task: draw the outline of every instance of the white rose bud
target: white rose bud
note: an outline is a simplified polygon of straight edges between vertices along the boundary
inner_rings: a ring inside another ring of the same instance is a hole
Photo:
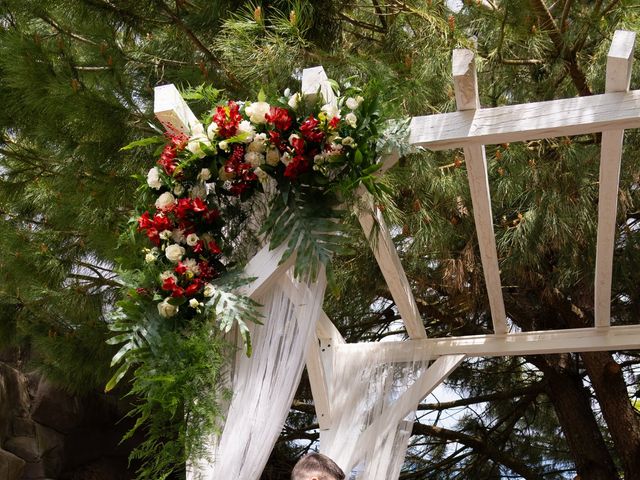
[[[165,318],[171,317],[177,314],[178,310],[177,306],[173,305],[168,302],[169,298],[167,298],[161,302],[157,304],[158,311],[160,315]]]
[[[200,302],[197,299],[193,298],[191,300],[190,298],[189,305],[190,307],[196,309],[200,306]]]
[[[212,297],[215,293],[215,288],[212,284],[208,283],[207,283],[204,288],[203,293],[205,297]]]
[[[290,97],[288,101],[288,105],[293,109],[297,109],[301,99],[301,94],[299,93],[295,93]]]
[[[187,236],[186,241],[187,245],[191,246],[195,246],[198,242],[199,241],[199,237],[194,233],[192,233]]]
[[[145,262],[148,263],[153,263],[155,262],[157,258],[155,253],[153,252],[148,252],[145,256]]]
[[[185,248],[177,244],[173,244],[168,246],[165,250],[165,255],[168,260],[174,263],[178,263],[186,253]]]
[[[185,190],[182,184],[178,183],[174,186],[173,193],[177,196],[181,196],[184,192]]]
[[[280,156],[279,152],[277,148],[271,148],[267,151],[266,158],[266,163],[272,166],[273,166],[277,165],[280,160]]]
[[[211,173],[209,169],[207,168],[203,168],[200,172],[197,177],[197,180],[202,181],[206,181],[210,179],[211,177]]]
[[[171,238],[172,236],[172,231],[170,230],[163,230],[159,235],[162,240],[167,240]]]
[[[172,193],[168,192],[165,192],[156,200],[155,205],[157,209],[165,209],[176,203],[175,197],[174,197]]]
[[[209,139],[213,141],[215,138],[219,130],[219,126],[214,122],[213,122],[208,126],[207,131],[207,135]]]
[[[351,110],[355,110],[360,104],[360,102],[356,99],[352,97],[349,97],[346,101],[346,106]],[[361,99],[363,97],[357,97]]]
[[[195,185],[189,190],[189,196],[193,199],[198,198],[205,199],[207,195],[207,188],[205,184],[203,183],[199,183]]]
[[[270,110],[270,105],[266,102],[255,102],[246,107],[245,112],[250,118],[251,123],[260,124],[266,123],[266,115]]]
[[[158,168],[154,167],[149,170],[147,177],[147,184],[148,184],[150,188],[156,189],[156,190],[161,188],[162,184],[161,180],[160,179],[160,172]]]
[[[229,150],[229,145],[227,141],[225,140],[223,140],[218,143],[218,147],[225,152]]]
[[[252,141],[255,134],[255,129],[251,123],[245,119],[239,123],[238,129],[238,134],[243,134],[247,136],[244,140],[244,143],[249,143]]]
[[[357,124],[357,118],[356,116],[352,111],[345,116],[345,121],[353,128],[355,128]]]
[[[353,146],[355,145],[354,140],[352,137],[348,136],[342,139],[342,145],[347,146]]]
[[[203,134],[199,134],[199,135],[191,137],[188,143],[186,148],[191,152],[201,158],[205,156],[205,152],[202,149],[202,144],[209,146],[211,145],[211,143],[208,138],[208,137]]]

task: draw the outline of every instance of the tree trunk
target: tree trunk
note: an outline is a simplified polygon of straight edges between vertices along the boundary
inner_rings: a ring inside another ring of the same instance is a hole
[[[591,380],[598,402],[601,407],[603,416],[608,426],[610,434],[623,466],[625,479],[640,479],[640,417],[631,404],[621,368],[614,360],[609,352],[593,352],[581,354],[588,374]]]
[[[530,361],[543,372],[548,383],[547,394],[552,402],[572,456],[575,462],[576,470],[581,480],[619,480],[615,466],[608,450],[590,404],[590,396],[575,368],[575,364],[569,353],[531,357]]]

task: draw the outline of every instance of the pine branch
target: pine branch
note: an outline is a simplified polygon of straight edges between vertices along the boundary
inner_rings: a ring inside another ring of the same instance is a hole
[[[59,32],[70,37],[85,43],[95,46],[99,44],[91,40],[78,34],[72,32],[63,28],[51,18],[45,15],[43,15],[38,18],[40,18]]]
[[[472,449],[479,454],[485,455],[496,463],[503,465],[522,477],[527,480],[544,480],[544,477],[532,469],[523,462],[504,452],[490,444],[488,439],[440,427],[415,422],[413,426],[412,435],[417,435],[432,436],[446,440],[456,442],[466,446]]]

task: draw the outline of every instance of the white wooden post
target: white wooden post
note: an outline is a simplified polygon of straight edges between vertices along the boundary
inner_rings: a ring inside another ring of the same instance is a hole
[[[597,250],[596,256],[594,301],[595,327],[607,327],[610,323],[610,315],[612,271],[619,179],[624,129],[604,131],[602,135],[601,148],[598,217]],[[608,54],[606,74],[606,92],[627,92],[629,89],[635,42],[635,32],[617,30],[615,34]]]

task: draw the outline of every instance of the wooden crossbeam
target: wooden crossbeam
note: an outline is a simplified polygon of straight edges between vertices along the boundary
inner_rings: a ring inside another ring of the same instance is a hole
[[[184,100],[177,89],[173,84],[159,86],[154,88],[154,114],[169,133],[181,133],[188,134],[196,127],[201,125],[199,121]]]
[[[464,354],[471,357],[516,356],[574,352],[636,350],[640,349],[640,324],[629,326],[612,326],[606,329],[588,328],[510,333],[501,337],[493,334],[456,337],[434,338],[418,340],[392,341],[337,345],[336,350],[370,353],[379,363],[412,361],[418,358],[432,358],[443,355]]]
[[[465,145],[464,152],[473,207],[473,212],[486,287],[489,300],[494,333],[499,334],[507,333],[506,315],[502,291],[494,229],[485,151],[484,145]],[[471,50],[457,49],[453,53],[453,77],[458,111],[475,111],[480,108],[474,54]]]
[[[409,140],[411,144],[422,146],[431,150],[443,150],[476,144],[485,145],[591,133],[632,128],[640,128],[640,89],[628,92],[613,93],[516,105],[414,117],[410,125],[411,131]]]
[[[610,325],[610,311],[613,255],[614,247],[618,192],[624,129],[604,131],[601,142],[601,153],[599,181],[598,225],[596,255],[594,305],[595,327],[605,327]],[[627,31],[616,31],[608,54],[606,74],[606,92],[626,92],[629,88],[632,66],[635,41],[635,33]]]

